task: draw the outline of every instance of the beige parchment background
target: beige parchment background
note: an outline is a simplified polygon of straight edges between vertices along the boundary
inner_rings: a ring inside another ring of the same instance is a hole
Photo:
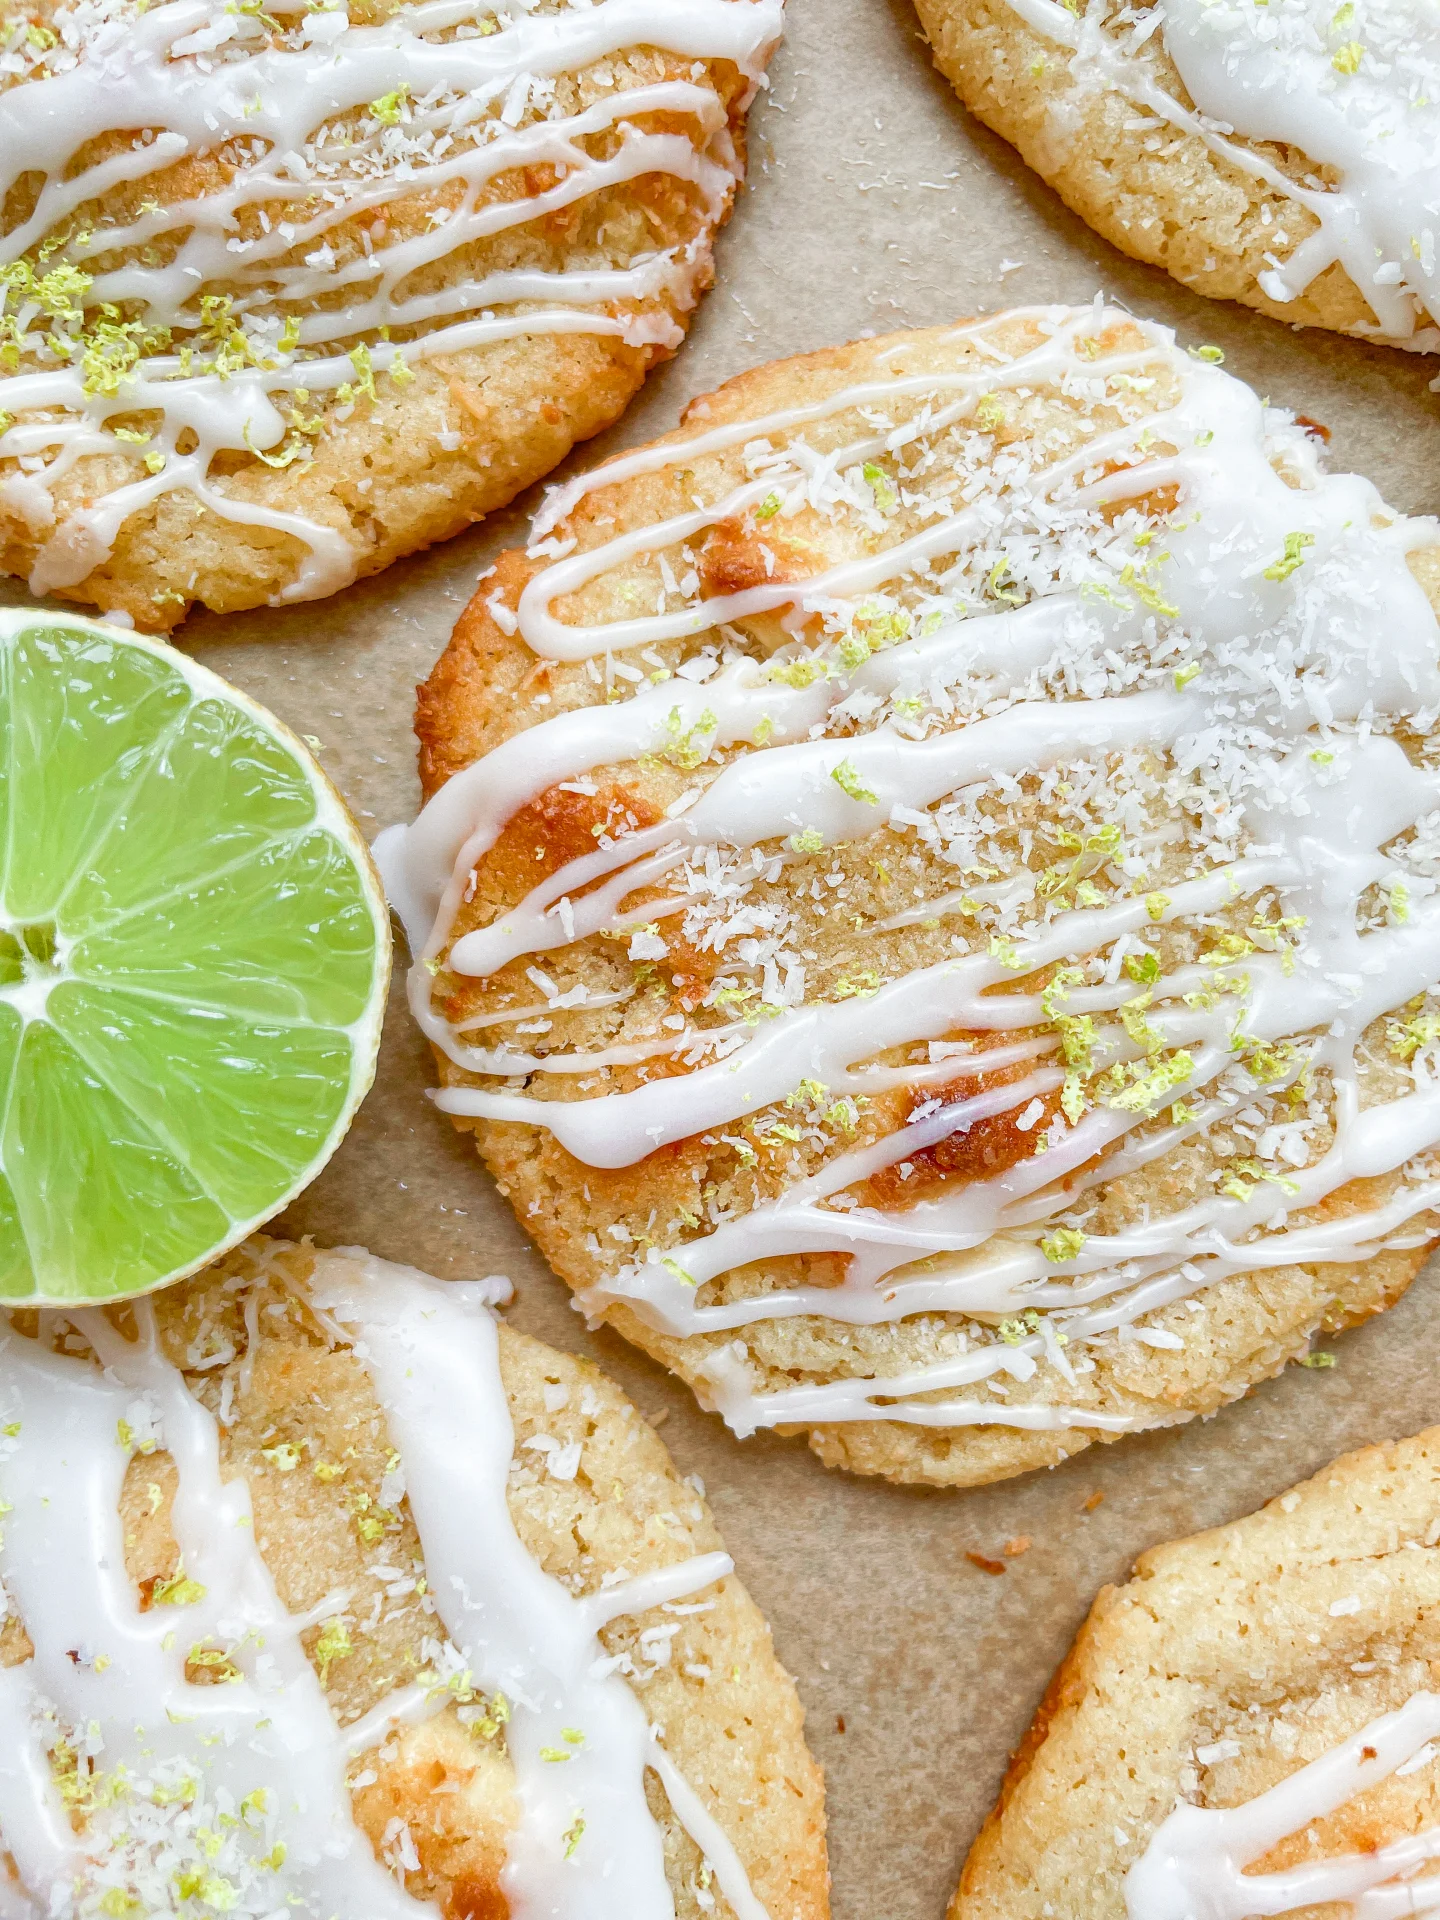
[[[828,1775],[835,1920],[940,1920],[967,1848],[1048,1679],[1101,1583],[1122,1578],[1145,1545],[1240,1515],[1346,1448],[1440,1421],[1440,1271],[1423,1278],[1392,1314],[1334,1342],[1336,1370],[1290,1372],[1211,1421],[1089,1452],[1057,1471],[968,1495],[905,1491],[827,1473],[798,1440],[734,1441],[679,1385],[608,1332],[592,1339],[463,1142],[425,1100],[428,1059],[395,994],[377,1084],[334,1162],[280,1224],[456,1277],[505,1271],[518,1286],[513,1321],[559,1346],[595,1353],[662,1429],[682,1470],[700,1472],[742,1574],[766,1611],[807,1706],[810,1740]],[[907,0],[789,0],[789,32],[752,123],[752,182],[719,249],[718,279],[687,344],[616,429],[580,462],[669,429],[685,401],[753,363],[875,332],[1029,302],[1089,300],[1099,290],[1177,327],[1183,341],[1220,343],[1230,368],[1266,395],[1330,426],[1332,461],[1370,475],[1402,509],[1440,507],[1440,400],[1426,389],[1438,363],[1303,331],[1191,296],[1161,274],[1128,263],[1082,226],[1007,148],[966,116],[932,66]],[[320,605],[189,621],[177,639],[323,745],[321,758],[371,833],[415,808],[412,685],[427,673],[483,566],[517,540],[537,494],[460,539]],[[1023,1533],[1034,1544],[996,1577],[969,1562]]]

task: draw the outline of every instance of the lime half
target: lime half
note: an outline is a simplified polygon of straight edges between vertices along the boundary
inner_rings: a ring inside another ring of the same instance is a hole
[[[373,1077],[389,966],[388,913],[362,837],[329,783],[297,739],[252,700],[170,647],[81,619],[0,609],[0,1299],[55,1304],[118,1299],[190,1273],[282,1207],[333,1153]]]

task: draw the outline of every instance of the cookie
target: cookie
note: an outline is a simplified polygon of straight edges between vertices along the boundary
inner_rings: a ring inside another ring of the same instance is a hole
[[[1103,1589],[1011,1766],[998,1804],[971,1850],[949,1915],[956,1920],[1242,1920],[1253,1914],[1399,1915],[1431,1910],[1440,1892],[1440,1780],[1435,1763],[1440,1720],[1440,1428],[1348,1455],[1247,1518],[1142,1555],[1128,1584]]]
[[[503,505],[621,413],[651,366],[673,353],[712,274],[712,242],[743,175],[744,115],[781,29],[781,0],[605,0],[599,6],[471,4],[437,10],[406,0],[320,7],[47,1],[5,28],[0,135],[7,229],[0,258],[0,571],[153,632],[170,629],[196,601],[222,612],[325,596]]]
[[[801,1710],[758,1611],[734,1575],[706,1506],[633,1407],[594,1367],[496,1323],[484,1285],[446,1284],[351,1249],[333,1254],[256,1238],[195,1279],[121,1313],[15,1317],[0,1359],[6,1525],[0,1561],[8,1610],[0,1635],[0,1811],[7,1913],[70,1916],[212,1912],[503,1920],[508,1913],[564,1912],[607,1920],[822,1920],[827,1908],[821,1779],[803,1743]]]
[[[412,941],[411,1004],[440,1061],[439,1107],[474,1134],[503,1192],[580,1302],[676,1371],[739,1432],[803,1430],[828,1463],[934,1484],[975,1484],[1054,1462],[1090,1443],[1208,1413],[1403,1291],[1436,1233],[1435,762],[1440,636],[1426,588],[1440,582],[1436,524],[1393,514],[1366,480],[1325,473],[1305,431],[1163,329],[1101,308],[1036,309],[842,347],[759,369],[691,406],[680,431],[567,485],[484,581],[418,700],[425,812],[376,848]]]
[[[1161,267],[1195,291],[1244,303],[1285,321],[1320,326],[1427,352],[1440,349],[1440,295],[1432,182],[1440,154],[1440,37],[1420,8],[1360,0],[1338,7],[1312,0],[1276,0],[1260,9],[1241,0],[1122,7],[1100,0],[1069,6],[1050,0],[915,0],[937,64],[971,112],[1009,142],[1087,223],[1131,257]]]

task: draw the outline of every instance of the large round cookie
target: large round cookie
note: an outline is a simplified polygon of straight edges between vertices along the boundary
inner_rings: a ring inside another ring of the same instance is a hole
[[[970,1852],[950,1920],[1236,1920],[1262,1914],[1395,1916],[1432,1911],[1440,1896],[1440,1783],[1436,1763],[1440,1705],[1440,1428],[1346,1456],[1248,1518],[1142,1555],[1127,1585],[1103,1589],[1012,1763],[998,1803]]]
[[[469,1128],[512,1205],[582,1304],[679,1372],[739,1432],[803,1428],[826,1461],[908,1480],[971,1485],[1056,1461],[1090,1442],[1207,1413],[1404,1290],[1434,1233],[1436,907],[1432,862],[1440,635],[1423,583],[1440,580],[1434,523],[1394,516],[1367,481],[1325,474],[1304,431],[1163,330],[1099,308],[1034,310],[847,346],[756,370],[692,405],[680,432],[571,484],[484,580],[418,702],[426,811],[376,850],[412,938],[411,1004],[438,1051],[442,1109]]]
[[[550,1912],[614,1920],[819,1920],[828,1910],[820,1776],[803,1743],[801,1709],[758,1610],[733,1575],[707,1507],[632,1406],[594,1367],[498,1324],[475,1288],[443,1283],[351,1250],[331,1254],[257,1238],[196,1279],[124,1311],[17,1320],[0,1354],[0,1442],[7,1510],[0,1564],[9,1611],[0,1633],[0,1905],[13,1915],[242,1914],[477,1920]]]
[[[153,631],[169,629],[195,601],[221,611],[322,596],[498,508],[620,414],[652,365],[675,350],[711,274],[711,245],[743,173],[744,115],[780,29],[782,0],[615,0],[435,6],[409,0],[266,7],[202,0],[45,4],[7,26],[0,97],[0,570]]]
[[[1195,291],[1242,301],[1276,317],[1433,351],[1440,345],[1433,180],[1440,161],[1440,34],[1420,0],[1357,0],[1337,8],[1327,0],[1176,0],[1125,8],[1104,0],[915,0],[937,63],[971,111],[1011,143],[1088,223],[1127,254],[1164,268]]]

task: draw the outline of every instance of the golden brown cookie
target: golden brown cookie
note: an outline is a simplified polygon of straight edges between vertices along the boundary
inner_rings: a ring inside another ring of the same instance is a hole
[[[1434,1897],[1440,1811],[1433,1735],[1440,1730],[1440,1546],[1440,1428],[1414,1438],[1349,1454],[1244,1520],[1144,1553],[1126,1585],[1103,1589],[1012,1763],[998,1803],[969,1852],[950,1920],[1178,1920],[1184,1915],[1303,1914],[1308,1920],[1352,1910],[1343,1897],[1374,1889],[1375,1913],[1411,1912],[1402,1883],[1413,1874]]]
[[[673,353],[712,274],[711,247],[743,173],[744,115],[781,27],[781,0],[611,0],[594,7],[475,5],[436,13],[408,0],[355,0],[353,7],[197,8],[186,0],[76,8],[46,2],[8,25],[0,103],[4,222],[0,272],[0,570],[154,632],[170,629],[196,601],[220,612],[319,597],[457,531],[507,502],[621,413],[652,365]]]
[[[200,1276],[131,1309],[48,1319],[19,1315],[0,1360],[8,1524],[0,1558],[10,1608],[0,1640],[0,1833],[38,1911],[63,1894],[79,1912],[180,1911],[187,1898],[221,1911],[369,1912],[493,1920],[560,1895],[582,1912],[818,1920],[828,1911],[821,1779],[803,1743],[801,1709],[761,1616],[732,1572],[706,1505],[632,1406],[593,1366],[497,1323],[476,1292],[370,1259],[255,1238]]]
[[[1103,0],[1073,6],[1050,0],[915,0],[937,64],[970,110],[1009,142],[1087,223],[1131,257],[1164,268],[1196,292],[1243,302],[1275,317],[1430,351],[1440,346],[1440,297],[1430,185],[1440,153],[1440,96],[1425,80],[1440,77],[1440,43],[1424,10],[1292,0],[1263,12],[1238,0],[1120,7]]]
[[[758,369],[692,405],[679,432],[568,485],[485,579],[418,700],[425,812],[376,848],[412,940],[411,1006],[437,1049],[441,1105],[476,1141],[521,1221],[583,1304],[676,1371],[739,1432],[802,1429],[827,1463],[933,1484],[972,1485],[1057,1461],[1083,1445],[1210,1412],[1404,1291],[1435,1232],[1431,829],[1437,656],[1435,529],[1394,515],[1364,480],[1325,473],[1305,432],[1161,329],[1102,309],[1039,309],[861,343]]]

